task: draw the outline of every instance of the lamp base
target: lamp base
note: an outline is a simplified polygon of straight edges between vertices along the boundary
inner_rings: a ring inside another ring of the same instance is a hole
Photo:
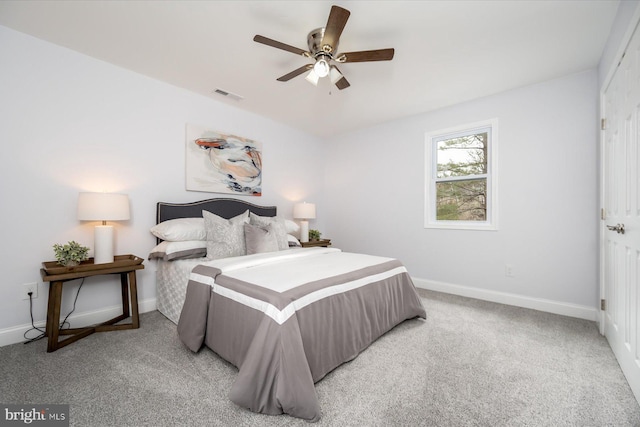
[[[100,225],[95,227],[94,232],[94,264],[113,263],[114,261],[113,226],[109,225]]]
[[[301,220],[303,221],[300,221],[300,241],[303,242],[308,242],[309,240],[309,222],[305,220]]]

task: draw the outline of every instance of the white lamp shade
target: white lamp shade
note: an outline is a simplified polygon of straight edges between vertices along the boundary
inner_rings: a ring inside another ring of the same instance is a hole
[[[94,221],[111,221],[130,220],[129,203],[128,196],[124,194],[108,193],[101,193],[84,192],[79,193],[77,215],[79,220]]]
[[[343,76],[337,68],[338,67],[332,66],[330,72],[330,78],[332,83],[335,84],[341,79],[343,78]]]
[[[314,70],[315,69],[311,69],[311,70],[305,78],[305,80],[306,80],[315,86],[317,86],[319,79],[319,77]]]
[[[301,203],[294,205],[294,210],[293,214],[294,218],[299,219],[312,219],[316,218],[316,205],[312,203]]]

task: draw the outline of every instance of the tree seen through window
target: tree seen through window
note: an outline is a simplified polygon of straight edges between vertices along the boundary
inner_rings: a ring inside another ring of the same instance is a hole
[[[455,221],[487,221],[487,178],[488,168],[487,164],[488,154],[488,131],[475,133],[439,140],[436,147],[437,170],[436,175],[436,220]]]

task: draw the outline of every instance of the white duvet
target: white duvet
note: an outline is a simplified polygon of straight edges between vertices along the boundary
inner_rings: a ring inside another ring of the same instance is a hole
[[[277,292],[281,293],[301,285],[344,274],[390,261],[392,258],[343,252],[334,248],[304,248],[230,258],[208,262],[203,264],[220,270],[219,274]],[[316,290],[292,302],[281,310],[269,303],[230,289],[217,283],[214,277],[191,272],[190,280],[211,286],[213,292],[264,313],[281,325],[298,310],[321,299],[345,292],[407,272],[404,265],[396,268]]]
[[[390,258],[343,252],[339,249],[333,248],[298,248],[288,250],[221,259],[207,262],[202,264],[219,269],[221,274],[281,293],[303,284],[313,282],[331,276],[335,276],[393,260]],[[213,278],[195,273],[191,273],[190,279],[201,283],[214,284]]]

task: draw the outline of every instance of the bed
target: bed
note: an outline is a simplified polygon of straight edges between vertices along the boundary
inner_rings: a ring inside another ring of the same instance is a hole
[[[314,384],[340,365],[354,358],[379,337],[407,319],[426,318],[426,313],[406,268],[397,259],[343,252],[339,248],[286,248],[218,259],[195,258],[162,262],[158,269],[158,307],[168,318],[175,317],[175,313],[165,314],[159,301],[180,298],[161,296],[176,284],[161,283],[163,268],[176,268],[178,264],[184,264],[179,290],[171,289],[172,294],[184,293],[184,299],[173,306],[181,304],[177,322],[178,334],[184,345],[196,353],[204,345],[238,368],[238,375],[228,397],[235,403],[256,412],[275,415],[284,413],[311,421],[319,420],[321,412]],[[158,204],[158,223],[171,219],[201,216],[204,209],[230,221],[248,210],[252,220],[257,216],[262,221],[276,221],[276,208],[259,206],[233,199],[214,199],[190,204]]]
[[[205,245],[191,239],[203,239],[204,236],[195,237],[183,231],[180,235],[168,234],[161,236],[179,241],[170,244],[178,245],[178,250],[171,255],[178,254],[177,262],[161,253],[157,254],[151,254],[150,259],[158,259],[156,275],[156,295],[158,311],[174,323],[177,324],[184,303],[189,276],[192,269],[199,264],[208,261],[206,257]],[[180,203],[158,202],[156,208],[156,224],[167,223],[177,219],[192,218],[202,218],[202,211],[206,210],[227,219],[234,217],[248,210],[255,214],[267,217],[275,217],[278,209],[274,206],[260,206],[236,199],[214,198],[188,203]],[[185,247],[195,255],[186,258],[180,257],[185,251]],[[158,244],[164,239],[156,236]],[[200,256],[196,256],[201,248]]]

